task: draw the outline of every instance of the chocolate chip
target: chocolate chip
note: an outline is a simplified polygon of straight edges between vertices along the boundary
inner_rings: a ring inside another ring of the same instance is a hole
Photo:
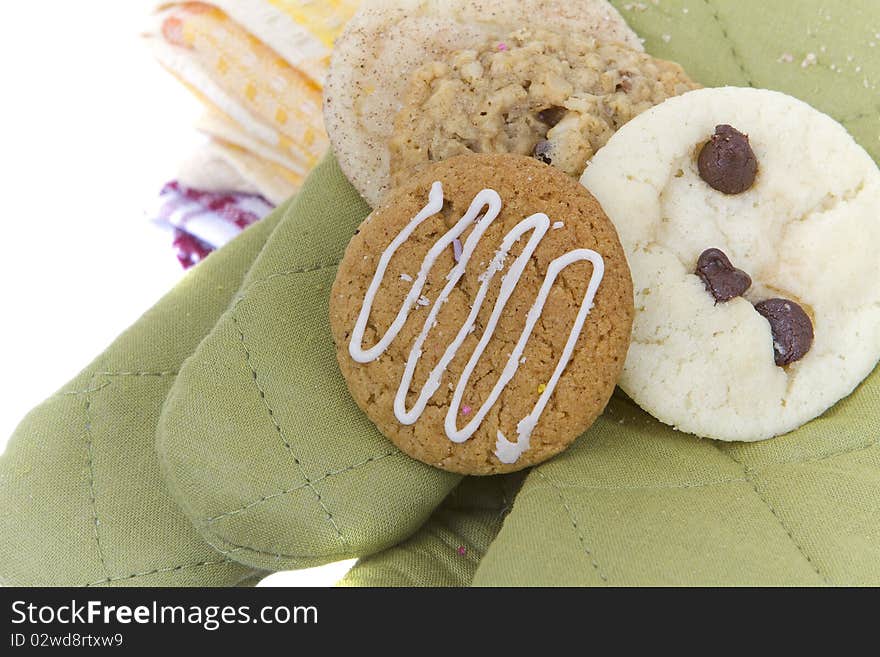
[[[776,365],[782,367],[800,360],[808,353],[812,346],[814,338],[814,330],[811,320],[801,306],[790,300],[775,298],[760,303],[755,306],[756,310],[770,322],[774,344],[775,358]]]
[[[552,158],[551,154],[552,150],[552,143],[547,140],[541,140],[536,145],[533,152],[533,156],[537,159],[549,165],[552,165]]]
[[[538,119],[543,123],[551,128],[554,127],[564,118],[568,111],[566,108],[558,106],[554,106],[541,111],[537,115]]]
[[[756,156],[750,145],[748,136],[727,125],[719,125],[711,139],[702,149],[699,155],[698,164],[700,175],[705,182],[718,191],[730,195],[743,193],[753,186],[757,176],[758,166]]]
[[[712,248],[703,252],[698,261],[696,273],[703,281],[707,289],[718,302],[727,302],[734,298],[741,296],[751,287],[752,283],[750,276],[743,271],[734,267],[726,255],[720,249]]]

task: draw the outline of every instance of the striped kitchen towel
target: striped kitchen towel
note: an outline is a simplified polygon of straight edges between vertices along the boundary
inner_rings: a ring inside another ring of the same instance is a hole
[[[212,251],[225,245],[247,227],[263,218],[273,210],[274,206],[262,196],[247,193],[206,191],[193,189],[182,185],[179,181],[172,181],[165,185],[160,194],[156,208],[151,214],[154,221],[164,227],[172,229],[174,233],[174,244],[178,259],[184,268],[189,268],[201,261]]]
[[[197,127],[209,137],[210,158],[224,162],[210,168],[209,173],[222,171],[223,183],[233,191],[258,191],[264,197],[277,205],[296,192],[307,174],[327,150],[329,143],[323,126],[322,103],[323,84],[334,40],[360,4],[360,0],[207,0],[203,2],[165,2],[158,5],[153,24],[145,35],[160,63],[198,96],[207,111]],[[190,187],[213,190],[222,186],[202,169],[185,162],[178,179]],[[197,162],[207,157],[204,153],[196,154]]]

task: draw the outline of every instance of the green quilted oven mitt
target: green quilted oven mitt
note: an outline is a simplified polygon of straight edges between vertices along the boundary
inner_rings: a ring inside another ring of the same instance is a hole
[[[856,393],[814,422],[787,436],[758,444],[721,444],[678,433],[654,420],[621,395],[614,399],[603,417],[570,451],[532,471],[497,537],[475,574],[475,585],[880,585],[880,374],[875,372]]]
[[[243,563],[265,570],[297,569],[378,552],[412,535],[461,479],[408,458],[381,435],[352,400],[338,366],[329,326],[329,295],[338,264],[353,233],[370,211],[329,157],[312,174],[247,275],[241,291],[181,371],[169,393],[157,431],[157,449],[166,480],[174,498],[209,543]]]
[[[10,441],[0,463],[0,581],[7,585],[43,586],[80,585],[228,586],[255,582],[261,574],[212,549],[194,529],[172,499],[162,479],[154,447],[155,429],[161,407],[180,367],[225,310],[271,231],[285,212],[284,207],[190,272],[182,282],[71,382],[27,416]]]

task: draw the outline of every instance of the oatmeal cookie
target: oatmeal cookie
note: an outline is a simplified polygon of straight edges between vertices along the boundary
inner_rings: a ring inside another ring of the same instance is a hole
[[[666,99],[697,88],[678,64],[657,59],[621,44],[543,30],[521,29],[500,39],[492,38],[473,48],[454,52],[444,59],[427,64],[413,73],[390,143],[392,184],[400,184],[414,166],[468,153],[510,153],[533,156],[579,178],[593,155],[618,129],[634,117]]]
[[[336,157],[346,175],[371,206],[375,207],[388,188],[389,180],[388,140],[393,136],[394,118],[402,107],[403,97],[411,73],[425,63],[443,59],[449,53],[471,47],[494,35],[499,37],[518,28],[534,24],[553,25],[555,29],[583,38],[593,37],[624,43],[637,50],[642,50],[641,42],[614,7],[605,0],[366,0],[336,43],[325,87],[324,108],[325,122]]]

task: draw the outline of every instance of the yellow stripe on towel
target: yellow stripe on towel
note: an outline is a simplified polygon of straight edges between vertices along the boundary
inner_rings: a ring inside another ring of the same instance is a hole
[[[155,27],[147,35],[159,61],[202,100],[209,112],[198,127],[211,136],[212,153],[235,165],[235,169],[260,187],[264,195],[274,200],[294,192],[303,178],[330,146],[323,124],[322,89],[334,41],[360,5],[362,0],[211,0],[197,1],[159,0]]]
[[[360,4],[360,0],[268,0],[268,2],[310,32],[329,48],[332,48],[334,40],[341,32],[345,24],[355,12]]]
[[[212,80],[259,121],[279,131],[282,150],[290,147],[308,167],[314,165],[328,146],[322,118],[322,92],[320,86],[287,62],[253,35],[244,30],[218,8],[202,3],[189,3],[171,8],[163,23],[162,32],[167,42],[191,51],[190,55]]]

